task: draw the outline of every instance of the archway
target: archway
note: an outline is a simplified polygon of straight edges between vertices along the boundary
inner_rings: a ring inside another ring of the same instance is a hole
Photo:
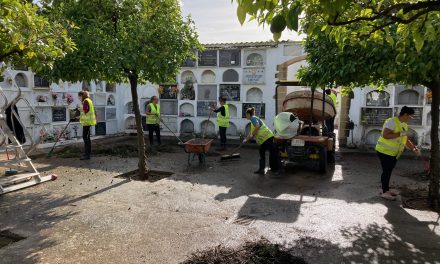
[[[239,80],[239,76],[238,72],[232,69],[228,69],[230,70],[226,70],[223,74],[223,82],[238,82]]]
[[[191,120],[187,119],[185,119],[181,122],[180,129],[180,133],[193,133],[194,131],[194,124]]]
[[[249,89],[246,94],[246,101],[249,102],[262,102],[263,100],[263,94],[262,90],[256,87]]]
[[[14,79],[17,86],[20,87],[27,87],[28,85],[27,79],[25,75],[22,73],[18,73],[15,77]]]
[[[215,73],[211,70],[205,70],[202,74],[201,82],[204,83],[215,83],[216,81],[216,77]]]
[[[264,59],[262,55],[257,53],[252,53],[247,57],[246,62],[246,66],[263,66],[264,64]]]
[[[398,104],[401,105],[418,105],[419,103],[419,96],[420,98],[419,92],[418,92],[414,90],[403,90],[398,96]]]

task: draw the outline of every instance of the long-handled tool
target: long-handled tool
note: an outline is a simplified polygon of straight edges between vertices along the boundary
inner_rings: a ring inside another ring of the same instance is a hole
[[[207,127],[208,127],[211,116],[212,111],[211,108],[209,114],[208,119],[205,124],[204,129],[202,136],[202,139],[204,139],[206,134]]]
[[[70,124],[71,122],[71,121],[70,119],[67,125],[66,125],[62,131],[58,136],[54,144],[51,149],[47,155],[47,157],[51,157],[52,154],[57,144],[64,133]]]
[[[170,129],[160,117],[160,123],[161,121],[163,125],[176,137],[179,141],[178,145],[184,145],[184,142]]]
[[[70,117],[69,121],[62,131],[58,136],[57,139],[51,149],[47,155],[47,157],[51,157],[52,154],[54,150],[56,145],[59,141],[62,136],[72,121],[76,121],[77,119],[80,115],[80,112],[77,108],[75,111],[75,115],[73,119],[71,118]]]
[[[243,143],[241,143],[241,144],[230,152],[230,154],[222,155],[220,159],[222,161],[227,160],[236,159],[240,158],[240,153],[234,153],[242,147]]]
[[[418,156],[422,162],[426,173],[428,176],[430,173],[430,166],[429,162],[425,159],[421,153],[420,152],[420,156]],[[409,142],[414,146],[416,146],[412,141],[408,139]]]

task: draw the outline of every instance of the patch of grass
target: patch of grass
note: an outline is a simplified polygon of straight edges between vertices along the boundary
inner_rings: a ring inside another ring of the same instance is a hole
[[[308,263],[304,259],[292,255],[283,249],[280,245],[271,243],[265,239],[262,239],[256,242],[248,242],[236,249],[226,248],[219,246],[212,249],[195,253],[181,264],[237,264],[242,263],[265,264],[282,264],[286,263],[293,264],[304,264]]]

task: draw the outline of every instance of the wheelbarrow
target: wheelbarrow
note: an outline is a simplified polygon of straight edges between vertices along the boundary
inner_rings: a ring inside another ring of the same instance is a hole
[[[206,155],[208,152],[211,146],[213,139],[192,139],[184,143],[184,149],[187,154],[188,152],[188,162],[189,166],[191,164],[191,160],[194,160],[197,155],[199,162],[199,163],[205,165],[206,163]]]

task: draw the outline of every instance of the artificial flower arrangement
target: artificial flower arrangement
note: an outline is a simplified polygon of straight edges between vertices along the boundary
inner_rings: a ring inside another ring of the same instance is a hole
[[[73,103],[74,99],[72,95],[68,93],[66,95],[66,100],[68,104],[69,104]]]
[[[432,91],[428,90],[426,93],[425,98],[426,96],[427,103],[431,103],[432,101]]]
[[[47,98],[48,100],[47,96],[42,95],[38,95],[37,98],[37,102],[47,102]]]

